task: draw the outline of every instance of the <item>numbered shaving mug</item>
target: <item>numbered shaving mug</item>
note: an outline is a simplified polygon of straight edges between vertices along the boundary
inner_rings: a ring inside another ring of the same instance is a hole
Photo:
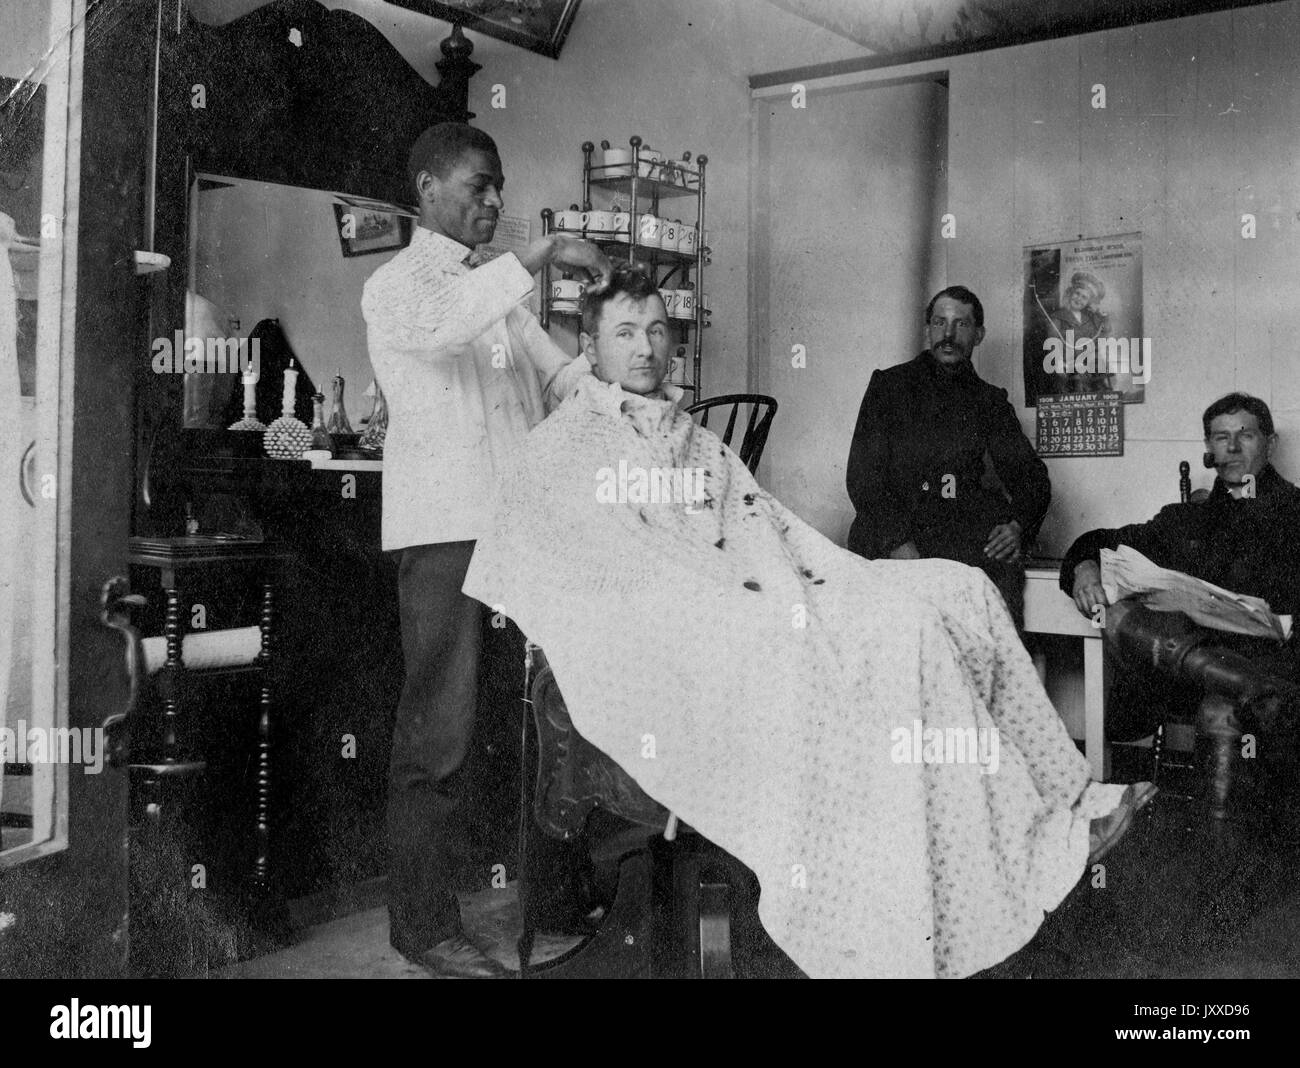
[[[594,239],[611,240],[615,226],[615,213],[610,211],[594,210],[588,213],[587,230],[589,236]]]
[[[695,291],[691,289],[681,289],[676,291],[676,310],[674,317],[686,320],[693,320],[695,316]]]
[[[642,146],[639,156],[639,177],[654,179],[660,179],[663,171],[663,153],[653,149]]]
[[[586,283],[575,279],[561,279],[551,282],[552,299],[577,302],[581,299],[586,287]]]
[[[680,220],[672,220],[662,219],[661,224],[661,247],[667,250],[676,250],[678,246],[680,225]]]
[[[571,233],[581,233],[587,227],[588,213],[581,212],[576,210],[569,209],[555,212],[555,230]]]
[[[678,250],[686,255],[695,256],[697,249],[697,232],[694,225],[683,224],[679,230]]]
[[[579,313],[581,305],[580,301],[586,287],[586,283],[572,279],[561,279],[551,282],[551,293],[552,297],[551,308],[552,312]]]
[[[610,229],[613,235],[613,240],[625,243],[629,242],[629,224],[630,216],[628,211],[616,210],[609,213],[611,217],[611,225]]]
[[[678,291],[670,289],[660,289],[659,293],[664,304],[667,316],[671,319],[677,317],[676,309],[678,298]]]
[[[630,177],[632,173],[632,149],[604,149],[601,162],[603,177]]]
[[[637,234],[638,243],[645,246],[658,248],[662,246],[662,220],[657,217],[647,213],[639,216]]]

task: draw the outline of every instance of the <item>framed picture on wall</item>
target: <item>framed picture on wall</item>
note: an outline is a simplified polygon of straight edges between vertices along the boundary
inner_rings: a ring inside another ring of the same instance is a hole
[[[352,257],[384,252],[402,248],[409,244],[412,234],[412,220],[410,216],[356,205],[337,203],[333,204],[343,257]]]
[[[581,0],[390,0],[395,5],[461,25],[465,28],[508,42],[557,60]]]

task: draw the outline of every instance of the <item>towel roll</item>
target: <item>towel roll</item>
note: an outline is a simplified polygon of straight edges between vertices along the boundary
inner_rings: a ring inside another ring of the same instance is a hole
[[[247,666],[255,663],[261,651],[261,631],[257,625],[237,628],[188,634],[183,637],[181,660],[186,670],[199,670]],[[142,641],[146,671],[152,675],[166,664],[167,651],[166,637],[149,637]]]

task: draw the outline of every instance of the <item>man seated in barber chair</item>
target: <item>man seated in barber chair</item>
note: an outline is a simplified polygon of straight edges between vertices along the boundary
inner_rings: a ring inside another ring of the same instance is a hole
[[[1201,629],[1180,613],[1164,613],[1125,603],[1122,623],[1102,590],[1098,552],[1127,544],[1162,567],[1185,573],[1237,593],[1263,598],[1277,615],[1294,615],[1300,606],[1300,489],[1281,477],[1269,462],[1278,442],[1269,408],[1260,398],[1235,392],[1212,403],[1203,414],[1205,465],[1218,471],[1213,488],[1202,500],[1167,505],[1149,522],[1087,532],[1073,543],[1063,562],[1059,582],[1084,616],[1099,618],[1104,607],[1109,648],[1119,653],[1117,669],[1107,702],[1106,727],[1110,740],[1131,741],[1150,736],[1168,719],[1194,720],[1213,752],[1208,774],[1211,815],[1225,816],[1233,771],[1232,756],[1244,731],[1260,732],[1261,755],[1285,755],[1289,749],[1288,684],[1300,681],[1300,663],[1294,635],[1286,643]],[[1170,653],[1152,667],[1150,652],[1157,647]],[[1114,631],[1127,648],[1117,648]]]
[[[491,532],[477,542],[463,592],[506,613],[544,650],[577,734],[607,755],[653,799],[756,875],[761,925],[793,962],[812,977],[961,977],[992,966],[1023,946],[1084,873],[1094,822],[1132,810],[1137,791],[1093,782],[1040,684],[999,593],[982,571],[953,561],[867,561],[824,538],[758,486],[744,464],[709,431],[695,425],[663,390],[670,350],[668,317],[652,279],[622,266],[605,289],[587,289],[580,342],[596,374],[527,437],[503,486]]]

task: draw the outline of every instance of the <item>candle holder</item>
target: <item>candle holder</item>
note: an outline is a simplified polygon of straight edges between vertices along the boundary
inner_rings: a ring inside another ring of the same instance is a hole
[[[232,431],[251,432],[264,432],[268,428],[256,416],[256,387],[260,376],[254,372],[243,376],[243,417],[228,428]]]
[[[304,451],[311,447],[312,435],[308,427],[294,416],[295,393],[298,374],[291,361],[290,366],[284,373],[284,389],[282,399],[282,415],[266,429],[263,441],[267,454],[275,459],[299,459]]]

